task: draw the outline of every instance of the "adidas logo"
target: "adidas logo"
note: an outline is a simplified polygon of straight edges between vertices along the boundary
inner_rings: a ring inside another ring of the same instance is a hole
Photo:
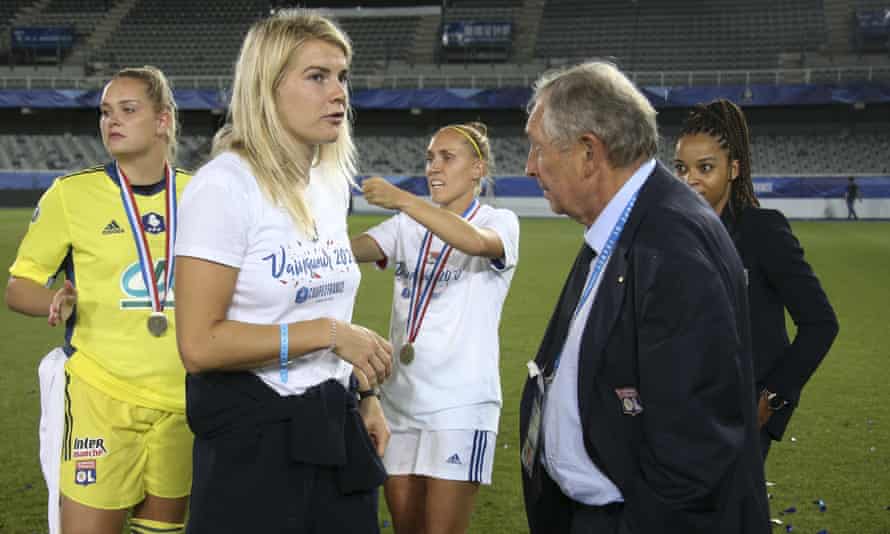
[[[106,235],[123,233],[124,231],[118,224],[115,220],[110,221],[104,228],[102,232],[103,235]]]
[[[457,453],[455,453],[446,460],[446,463],[450,464],[461,465],[462,463]]]

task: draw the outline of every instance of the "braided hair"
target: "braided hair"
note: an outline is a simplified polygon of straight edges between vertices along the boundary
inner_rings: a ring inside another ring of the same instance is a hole
[[[739,215],[746,207],[759,207],[759,202],[755,195],[751,173],[751,153],[748,126],[742,110],[734,103],[725,99],[718,99],[709,103],[696,105],[685,120],[679,136],[703,133],[716,138],[720,147],[728,153],[730,162],[738,161],[738,175],[731,183],[731,191],[728,205],[734,215]]]

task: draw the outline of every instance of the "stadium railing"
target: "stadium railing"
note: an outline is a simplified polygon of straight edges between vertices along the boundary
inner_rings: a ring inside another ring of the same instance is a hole
[[[852,82],[890,81],[890,66],[875,66],[825,67],[796,69],[652,71],[630,72],[632,78],[638,85],[669,87],[674,86],[697,87],[712,86],[744,86],[756,84],[830,84]],[[406,73],[352,74],[351,85],[353,89],[401,89],[452,88],[487,89],[515,87],[529,87],[541,72],[524,72],[518,64],[515,74],[501,71],[488,73],[471,71],[461,74],[418,74]],[[0,71],[0,89],[99,89],[105,81],[105,77],[37,74]],[[227,89],[231,83],[231,75],[219,76],[172,76],[171,81],[176,88],[213,89]]]

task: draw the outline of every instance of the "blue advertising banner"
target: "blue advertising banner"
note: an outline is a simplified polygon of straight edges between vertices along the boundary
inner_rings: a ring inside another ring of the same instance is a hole
[[[819,177],[809,176],[788,177],[775,176],[771,177],[754,177],[755,194],[760,198],[843,198],[848,184],[848,177],[842,176]],[[495,181],[495,195],[499,197],[522,197],[531,198],[544,196],[535,179],[525,176],[498,176]],[[860,198],[890,198],[890,176],[855,176]],[[421,176],[387,176],[387,180],[403,189],[422,196],[429,194],[426,178]],[[366,177],[360,177],[356,180],[360,183]]]
[[[13,49],[46,50],[68,49],[72,47],[74,43],[75,35],[73,27],[14,27],[11,32],[11,45]]]
[[[691,87],[668,87],[646,86],[640,88],[656,108],[689,107],[697,103],[720,98],[727,98],[743,106],[789,106],[819,104],[890,103],[890,84],[877,82],[860,82],[838,85],[811,84]],[[500,89],[442,88],[420,89],[379,89],[354,91],[351,96],[352,105],[358,109],[525,109],[532,93],[529,87],[509,87]],[[56,89],[0,89],[0,107],[65,108],[97,108],[100,95],[100,90]],[[228,102],[227,92],[213,89],[182,89],[173,91],[180,109],[189,110],[226,109]]]
[[[758,198],[843,198],[848,184],[848,176],[801,176],[793,177],[771,176],[754,178],[754,189]],[[0,171],[0,189],[47,189],[56,177],[66,174],[71,171]],[[495,179],[495,195],[501,197],[542,197],[543,194],[535,179],[525,176],[500,176]],[[859,198],[890,198],[890,176],[855,176],[856,182],[859,188]],[[387,176],[386,179],[404,189],[418,195],[425,196],[429,194],[426,178],[422,176]],[[355,180],[360,184],[368,176],[359,176]]]
[[[856,30],[862,35],[869,38],[876,37],[886,37],[890,36],[890,8],[880,10],[870,10],[857,11],[855,18],[856,24]]]
[[[6,189],[19,190],[35,189],[44,190],[48,188],[56,177],[68,173],[63,171],[0,171],[0,190]]]
[[[458,21],[446,23],[443,29],[442,38],[442,47],[471,47],[479,45],[498,45],[509,46],[512,41],[512,22],[490,22]]]
[[[761,177],[754,179],[754,190],[758,198],[837,198],[844,197],[848,183],[847,177]],[[863,198],[890,198],[890,177],[882,176],[858,176],[854,178],[858,187],[858,197]]]

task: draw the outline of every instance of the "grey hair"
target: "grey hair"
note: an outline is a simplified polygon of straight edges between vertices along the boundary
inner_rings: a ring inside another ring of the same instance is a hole
[[[623,168],[642,158],[648,159],[656,155],[658,147],[658,135],[655,109],[648,100],[613,63],[606,61],[590,61],[564,69],[545,73],[535,82],[533,97],[529,104],[529,112],[542,100],[546,102],[542,119],[542,127],[549,140],[558,145],[565,145],[579,138],[586,133],[592,133],[606,145],[608,162],[615,168]]]

